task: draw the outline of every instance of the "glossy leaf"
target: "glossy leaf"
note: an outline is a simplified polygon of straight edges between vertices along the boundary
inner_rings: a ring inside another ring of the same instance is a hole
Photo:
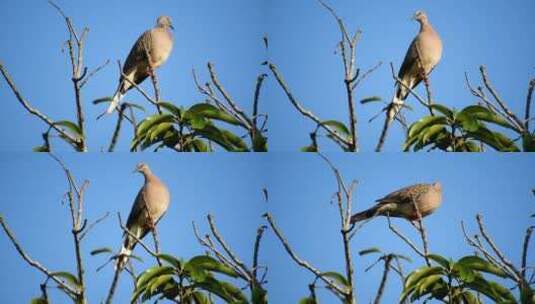
[[[59,126],[65,127],[67,130],[77,138],[83,138],[83,135],[81,130],[78,125],[70,121],[66,120],[61,120],[63,121],[58,121],[54,123],[54,125]]]
[[[502,277],[506,277],[507,275],[503,270],[499,268],[487,261],[478,256],[467,256],[460,259],[456,264],[460,264],[474,270],[480,271],[493,274]]]
[[[351,135],[349,130],[345,124],[341,122],[334,120],[330,120],[322,122],[322,125],[328,126],[339,134],[345,137],[349,137]]]
[[[104,253],[111,253],[114,251],[111,248],[107,247],[101,247],[103,248],[98,248],[91,251],[90,253],[92,256]]]
[[[382,252],[379,248],[375,247],[371,247],[373,248],[368,248],[360,251],[357,253],[361,256],[362,256],[374,253],[382,253]]]
[[[346,278],[346,277],[341,274],[340,273],[331,271],[332,272],[328,272],[322,273],[322,276],[325,277],[332,279],[340,285],[344,286],[345,287],[349,287],[349,284]]]
[[[185,267],[190,266],[198,267],[204,270],[212,271],[224,274],[235,278],[239,275],[231,268],[225,265],[213,258],[209,256],[205,255],[200,255],[202,256],[197,256],[191,259],[187,262]]]
[[[54,272],[53,271],[52,276],[61,278],[62,279],[63,279],[70,284],[74,286],[79,287],[79,283],[78,278],[74,275],[68,272],[62,271],[58,272]]]
[[[365,104],[374,102],[378,102],[382,101],[382,98],[378,96],[370,96],[372,97],[367,97],[362,99],[360,102],[361,104]]]

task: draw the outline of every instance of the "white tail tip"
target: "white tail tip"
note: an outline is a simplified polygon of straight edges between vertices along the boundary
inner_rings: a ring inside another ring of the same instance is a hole
[[[111,114],[114,111],[118,104],[121,99],[122,99],[123,96],[124,95],[119,92],[117,92],[113,97],[111,102],[106,112],[107,114]]]
[[[117,270],[117,268],[121,269],[124,268],[132,251],[133,250],[128,249],[123,246],[121,249],[121,250],[117,259],[116,268]]]

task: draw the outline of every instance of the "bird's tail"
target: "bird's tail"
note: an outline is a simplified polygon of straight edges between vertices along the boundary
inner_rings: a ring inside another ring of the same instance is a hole
[[[113,97],[111,102],[106,112],[107,114],[111,114],[115,109],[120,101],[124,95],[122,94],[120,90],[118,90]]]
[[[126,265],[128,261],[130,255],[132,251],[131,247],[130,249],[126,241],[125,242],[125,243],[121,249],[120,253],[119,253],[116,265],[116,269],[123,269]]]
[[[135,240],[129,235],[125,233],[123,245],[120,252],[119,252],[117,261],[116,265],[116,269],[123,269],[126,265],[132,252],[134,247],[135,247]],[[132,228],[129,230],[132,231]]]
[[[351,225],[352,224],[369,219],[374,217],[378,215],[379,208],[376,206],[373,207],[362,212],[357,213],[351,216],[350,221]]]
[[[400,111],[404,103],[402,99],[398,97],[397,93],[393,98],[386,111],[386,116],[383,128],[380,136],[379,141],[376,147],[376,152],[381,152],[383,146],[386,140],[389,128],[398,112]]]

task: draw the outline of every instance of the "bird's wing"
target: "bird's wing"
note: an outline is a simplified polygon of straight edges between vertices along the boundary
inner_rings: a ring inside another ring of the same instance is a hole
[[[145,63],[147,61],[145,47],[150,52],[151,41],[152,37],[152,30],[148,30],[143,33],[137,40],[126,59],[123,68],[123,73],[127,75],[131,73],[135,69],[142,63]]]
[[[143,217],[145,206],[145,186],[143,186],[138,193],[129,215],[126,226],[130,230],[135,224],[139,224],[139,222]]]
[[[419,187],[424,184],[418,184],[414,185],[405,187],[393,192],[382,198],[377,200],[378,203],[381,204],[395,203],[399,204],[406,203],[412,203],[411,200],[412,195],[417,187]]]

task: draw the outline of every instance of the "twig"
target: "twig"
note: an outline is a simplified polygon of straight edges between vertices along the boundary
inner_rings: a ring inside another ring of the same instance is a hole
[[[304,108],[297,100],[293,95],[290,90],[277,68],[274,64],[270,63],[269,67],[279,84],[286,94],[289,100],[296,109],[304,116],[310,119],[326,131],[341,145],[343,149],[347,149],[351,143],[349,141],[341,136],[335,131],[328,126],[324,125],[322,121],[314,114],[310,111]]]
[[[267,226],[263,225],[262,225],[257,229],[257,233],[254,245],[253,254],[252,275],[256,282],[258,280],[257,276],[258,268],[258,260],[260,244],[263,234]]]
[[[257,77],[257,80],[254,95],[253,104],[252,123],[253,127],[252,129],[255,133],[258,129],[257,123],[258,115],[258,108],[260,92],[264,80],[267,76],[267,74],[263,73]]]
[[[18,100],[25,109],[31,114],[37,117],[47,124],[51,128],[57,131],[61,135],[67,139],[70,144],[76,147],[79,142],[77,138],[68,133],[63,129],[57,126],[56,123],[47,116],[43,114],[38,110],[32,107],[28,101],[24,98],[17,88],[15,84],[4,65],[0,61],[0,71],[10,87],[12,91]]]
[[[220,82],[215,71],[214,67],[212,63],[208,62],[207,66],[210,74],[211,79],[214,84],[218,90],[225,99],[229,106],[240,116],[242,120],[249,129],[251,128],[253,124],[252,122],[247,116],[243,110],[239,108],[232,98],[224,88]]]
[[[121,104],[117,111],[118,115],[116,125],[108,148],[108,152],[113,152],[114,150],[119,137],[122,124],[123,121],[125,116],[124,114],[124,110],[125,110],[127,106],[126,103],[122,103],[124,104]]]
[[[216,239],[223,249],[233,262],[246,272],[246,274],[251,278],[252,274],[247,268],[245,264],[235,255],[219,233],[215,225],[212,215],[209,214],[207,217],[208,222],[212,233]]]
[[[423,258],[425,259],[426,256],[425,255],[409,238],[405,236],[396,228],[392,225],[391,221],[390,216],[387,216],[388,225],[390,230],[400,238],[408,245],[419,255]]]
[[[387,280],[389,272],[391,268],[391,265],[392,255],[386,255],[384,258],[384,267],[383,274],[381,279],[380,284],[375,297],[374,304],[379,304],[381,303],[381,299],[383,295]]]
[[[276,225],[270,213],[263,215],[267,220],[270,226],[275,233],[277,237],[280,241],[287,252],[294,261],[300,266],[308,270],[313,273],[316,277],[324,282],[327,286],[335,291],[340,295],[345,296],[350,292],[345,288],[339,286],[332,280],[324,276],[323,273],[314,267],[308,262],[298,257],[289,244],[289,243],[282,234],[282,233]]]
[[[193,230],[196,237],[200,244],[204,246],[212,252],[221,262],[230,267],[237,273],[239,277],[247,281],[250,279],[247,274],[243,272],[241,268],[237,265],[229,258],[227,258],[224,254],[219,251],[208,235],[206,235],[206,238],[202,238],[199,233],[198,229],[195,223],[196,222],[192,222]]]
[[[533,92],[535,88],[535,79],[532,79],[529,84],[527,98],[526,97],[525,117],[524,116],[525,122],[525,128],[529,133],[529,125],[531,118],[531,108],[532,98]]]
[[[118,62],[119,69],[121,76],[122,74],[122,78],[130,84],[140,93],[152,104],[156,107],[158,108],[159,106],[158,101],[153,99],[150,95],[149,95],[138,85],[134,82],[129,79],[126,76],[122,71],[121,64],[119,60]]]
[[[417,57],[420,73],[423,80],[426,91],[427,97],[427,108],[429,111],[431,116],[434,116],[434,112],[432,107],[431,106],[433,105],[432,94],[429,81],[428,74],[426,73],[421,57],[422,59],[420,48],[417,43],[415,45],[416,47]]]
[[[528,247],[532,233],[535,228],[535,226],[530,226],[526,231],[526,232],[522,249],[521,262],[521,275],[524,280],[526,280],[526,269],[527,263]]]
[[[476,216],[476,220],[481,234],[485,240],[489,245],[492,249],[493,251],[496,255],[501,261],[504,264],[514,273],[517,281],[522,281],[523,277],[520,272],[504,255],[499,249],[486,231],[482,220],[482,216],[479,214],[477,215]]]
[[[419,233],[421,237],[423,248],[424,258],[428,266],[432,266],[429,259],[429,255],[428,242],[426,230],[424,226],[423,225],[422,216],[414,197],[411,197],[412,203],[413,206],[416,212],[417,218],[417,227],[415,227]]]
[[[99,66],[87,74],[87,76],[83,78],[83,79],[80,83],[80,89],[84,87],[87,83],[91,77],[92,77],[97,73],[107,66],[110,62],[110,61],[108,58],[104,63]]]
[[[62,288],[68,292],[71,297],[75,297],[80,294],[78,290],[68,285],[46,268],[37,261],[34,260],[27,254],[19,243],[2,216],[0,214],[0,224],[10,240],[13,245],[23,259],[31,266],[37,269],[53,280],[55,282]]]
[[[523,129],[524,125],[522,121],[512,112],[501,98],[490,82],[490,81],[488,77],[487,71],[485,66],[480,66],[480,70],[484,84],[487,89],[491,94],[495,100],[499,105],[504,112],[514,121],[516,125],[519,129]]]
[[[97,225],[108,217],[110,213],[108,212],[107,211],[104,215],[96,220],[87,227],[80,236],[80,240],[82,240],[87,234],[89,232]]]

